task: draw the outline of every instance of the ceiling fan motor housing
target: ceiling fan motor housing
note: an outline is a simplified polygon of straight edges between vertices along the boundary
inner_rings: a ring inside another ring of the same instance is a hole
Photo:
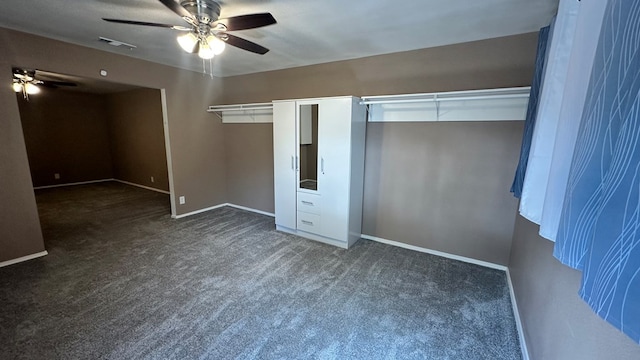
[[[185,0],[180,3],[182,7],[183,7],[197,18],[198,22],[208,24],[217,20],[220,15],[220,11],[221,7],[217,2],[210,0]]]

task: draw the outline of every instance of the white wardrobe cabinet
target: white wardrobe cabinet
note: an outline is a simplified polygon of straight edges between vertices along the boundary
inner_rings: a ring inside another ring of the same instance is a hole
[[[366,109],[357,97],[334,97],[326,98],[273,101],[275,221],[276,229],[345,248],[355,243],[361,235],[365,135],[366,129]]]

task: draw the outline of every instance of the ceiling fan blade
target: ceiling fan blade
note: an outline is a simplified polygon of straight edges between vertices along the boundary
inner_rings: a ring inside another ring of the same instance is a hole
[[[55,84],[52,84],[48,82],[44,82],[44,81],[39,84],[36,85],[41,86],[53,89],[57,89],[59,87]]]
[[[173,0],[159,0],[161,3],[188,22],[192,24],[197,24],[197,21],[191,13],[180,4]]]
[[[123,24],[137,25],[157,27],[175,29],[173,30],[190,31],[192,28],[182,26],[166,24],[148,22],[128,20],[117,19],[103,18],[104,21]]]
[[[237,47],[241,49],[262,55],[266,54],[270,50],[262,46],[252,42],[230,34],[225,34],[227,38],[226,42],[230,45]]]
[[[277,23],[274,17],[269,13],[258,13],[256,14],[251,14],[243,15],[227,18],[220,19],[215,22],[221,23],[225,25],[228,31],[244,30],[256,28],[271,25]]]
[[[77,84],[72,82],[61,81],[43,80],[38,80],[41,82],[46,86],[55,86],[53,87],[62,86],[66,86],[73,87],[77,86]]]

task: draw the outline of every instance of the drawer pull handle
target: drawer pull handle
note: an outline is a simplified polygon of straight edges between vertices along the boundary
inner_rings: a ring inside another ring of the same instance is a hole
[[[313,226],[313,222],[304,220],[301,220],[301,221],[303,224]]]
[[[313,202],[307,201],[303,201],[305,200],[301,201],[304,205],[308,205],[312,206],[314,205]]]

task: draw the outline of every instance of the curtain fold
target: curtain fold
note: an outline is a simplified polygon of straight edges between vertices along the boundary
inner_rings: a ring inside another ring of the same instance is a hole
[[[579,126],[581,122],[597,45],[600,34],[604,11],[607,4],[607,0],[579,2],[579,9],[575,27],[574,36],[564,90],[549,170],[547,188],[545,193],[540,224],[540,235],[555,242],[559,226],[561,213],[566,192],[568,178]]]
[[[575,0],[561,0],[559,5],[558,14],[553,22],[547,58],[551,60],[545,64],[543,81],[538,106],[535,124],[532,137],[529,158],[523,185],[519,210],[522,216],[537,224],[541,223],[544,202],[549,176],[562,103],[574,40],[579,6],[579,2]]]
[[[534,77],[532,81],[523,135],[519,161],[512,185],[511,190],[515,197],[520,198],[521,196],[529,155],[531,145],[531,141],[535,124],[538,104],[538,97],[542,83],[550,29],[550,25],[539,30],[538,42],[535,66]]]

